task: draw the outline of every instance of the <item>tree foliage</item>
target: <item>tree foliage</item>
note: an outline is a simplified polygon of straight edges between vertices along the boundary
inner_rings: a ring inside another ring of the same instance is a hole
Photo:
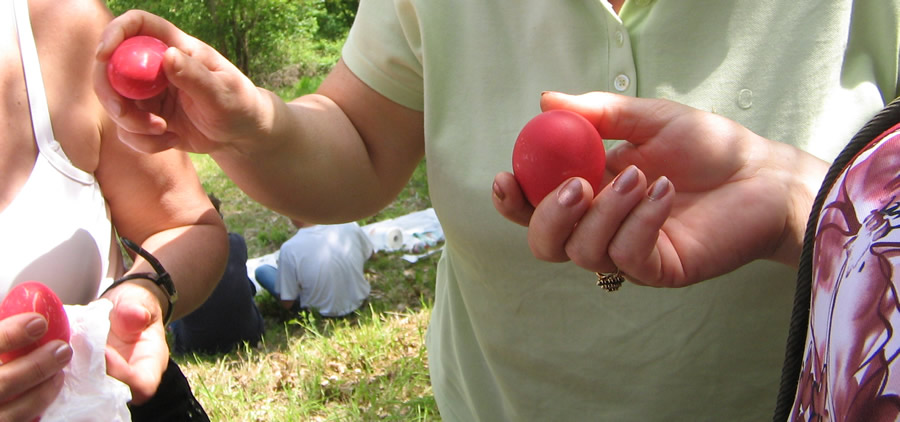
[[[108,7],[117,15],[131,9],[141,9],[162,16],[186,32],[202,40],[220,52],[252,79],[258,81],[277,71],[304,59],[310,60],[310,51],[323,51],[344,38],[355,16],[358,0],[143,0],[107,0]],[[319,63],[313,63],[308,66],[317,70]]]
[[[317,0],[321,7],[317,7],[316,18],[318,26],[317,35],[323,38],[331,40],[336,40],[345,37],[349,28],[352,24],[359,4],[359,0]]]

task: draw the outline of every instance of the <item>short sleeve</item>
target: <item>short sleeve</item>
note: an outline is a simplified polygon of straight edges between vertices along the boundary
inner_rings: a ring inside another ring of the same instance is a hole
[[[389,99],[401,105],[419,111],[423,110],[424,98],[421,41],[421,33],[414,6],[410,1],[400,0],[362,0],[360,4],[355,20],[342,51],[342,59],[351,71],[366,84]]]
[[[284,253],[284,248],[282,248],[279,259],[278,271],[276,283],[281,300],[294,300],[300,297],[300,277],[298,264],[293,255]]]

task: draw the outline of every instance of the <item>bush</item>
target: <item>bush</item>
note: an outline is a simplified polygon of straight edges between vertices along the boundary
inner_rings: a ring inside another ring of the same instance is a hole
[[[313,76],[326,72],[337,59],[341,45],[354,18],[358,0],[161,0],[146,1],[126,0],[107,0],[107,6],[117,15],[131,9],[142,9],[165,18],[186,32],[209,44],[225,56],[257,84],[269,87],[272,75],[290,66],[299,69],[301,76]]]

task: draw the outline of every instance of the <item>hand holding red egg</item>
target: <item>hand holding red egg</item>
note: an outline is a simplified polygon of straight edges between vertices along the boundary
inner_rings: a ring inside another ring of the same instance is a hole
[[[42,345],[57,339],[68,342],[70,337],[70,328],[66,312],[61,301],[51,289],[42,283],[35,281],[29,281],[14,286],[0,303],[0,319],[26,312],[35,312],[41,314],[47,321],[48,325],[46,333],[38,340],[25,347],[0,354],[0,362],[7,363],[19,357],[27,354]]]

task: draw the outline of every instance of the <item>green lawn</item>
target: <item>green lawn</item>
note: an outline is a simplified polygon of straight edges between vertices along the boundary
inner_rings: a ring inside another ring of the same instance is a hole
[[[313,313],[287,315],[267,293],[257,298],[268,327],[263,344],[256,348],[247,347],[227,355],[176,357],[190,381],[197,396],[214,421],[252,421],[439,420],[429,381],[424,338],[434,294],[435,268],[440,255],[436,253],[413,264],[403,260],[400,252],[381,253],[370,259],[366,267],[366,276],[373,288],[369,300],[354,316],[340,319],[327,319]],[[295,232],[289,220],[255,203],[234,185],[207,155],[191,155],[204,187],[222,200],[222,209],[228,229],[245,236],[251,258],[272,252]],[[423,160],[407,186],[393,203],[376,215],[361,221],[362,225],[428,208],[430,204]]]

